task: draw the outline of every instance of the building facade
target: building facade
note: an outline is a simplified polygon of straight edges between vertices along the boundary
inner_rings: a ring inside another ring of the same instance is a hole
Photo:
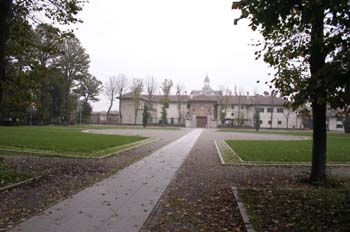
[[[260,128],[283,129],[300,129],[304,128],[304,121],[298,111],[293,111],[285,106],[285,100],[279,97],[268,95],[257,95],[253,96],[247,95],[233,95],[223,96],[222,91],[216,91],[211,88],[208,76],[205,76],[203,89],[191,91],[190,95],[172,95],[168,97],[167,118],[168,125],[191,127],[210,128],[225,127],[254,128],[254,116],[255,112],[259,112],[260,118]],[[120,98],[121,110],[121,124],[142,124],[143,106],[147,104],[150,112],[149,121],[150,124],[159,124],[161,119],[161,114],[164,96],[156,95],[149,99],[148,95],[141,95],[139,100],[135,100],[133,93],[127,93]],[[334,122],[333,118],[329,118],[329,130],[340,130],[339,121]],[[140,106],[135,109],[135,105]]]

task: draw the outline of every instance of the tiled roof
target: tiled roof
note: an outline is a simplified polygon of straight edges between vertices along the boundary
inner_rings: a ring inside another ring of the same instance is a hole
[[[219,102],[220,100],[220,96],[214,96],[198,95],[194,95],[196,96],[191,96],[193,97],[189,99],[189,102],[197,102],[195,101],[204,102]]]
[[[283,106],[286,101],[282,98],[273,96],[266,96],[258,95],[256,96],[223,96],[223,104],[228,105],[239,105],[237,104],[246,105],[268,105]],[[220,96],[195,95],[191,96],[192,95],[182,95],[181,98],[181,102],[215,102],[220,103]],[[161,95],[155,95],[152,97],[152,101],[156,102],[160,102],[165,97]],[[122,96],[122,99],[133,99],[134,97],[133,93],[131,92]],[[170,102],[178,102],[178,95],[170,95],[169,98]],[[140,99],[147,101],[149,96],[143,94]]]
[[[283,106],[286,101],[282,98],[273,96],[263,96],[260,95],[256,96],[224,96],[223,99],[223,103],[229,105],[239,105],[237,104],[246,105],[268,105]]]

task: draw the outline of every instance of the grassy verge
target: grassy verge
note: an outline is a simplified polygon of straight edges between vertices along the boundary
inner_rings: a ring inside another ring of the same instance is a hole
[[[0,148],[5,149],[52,154],[57,154],[86,157],[98,157],[106,154],[106,152],[116,151],[125,146],[145,139],[144,137],[136,136],[108,135],[93,134],[80,132],[82,128],[72,127],[64,127],[46,126],[44,127],[0,127]]]
[[[0,160],[0,187],[2,187],[19,182],[27,179],[31,178],[31,176],[30,174],[18,173],[11,167],[6,164]]]
[[[254,228],[258,231],[347,231],[350,227],[350,188],[343,188],[341,189],[273,189],[240,189],[240,195],[247,209],[250,220]]]
[[[311,161],[312,140],[290,141],[258,141],[236,140],[228,140],[227,143],[244,161],[273,162],[307,162]],[[328,161],[333,162],[350,162],[350,135],[342,134],[332,134],[328,136],[327,147],[328,151]]]

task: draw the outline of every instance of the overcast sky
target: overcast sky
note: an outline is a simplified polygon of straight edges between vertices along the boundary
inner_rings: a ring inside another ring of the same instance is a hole
[[[252,94],[254,89],[260,92],[268,88],[263,84],[268,78],[269,67],[261,60],[256,61],[254,57],[254,47],[248,45],[258,39],[259,35],[251,31],[246,22],[241,21],[237,27],[233,23],[238,13],[231,10],[232,0],[102,0],[90,0],[83,10],[80,16],[84,23],[76,25],[77,29],[75,33],[91,58],[90,72],[104,83],[110,76],[125,73],[129,79],[136,78],[143,78],[152,74],[160,82],[165,78],[170,78],[175,82],[183,83],[188,91],[202,88],[205,75],[208,74],[213,88],[223,85],[233,90],[235,86],[240,87]],[[107,110],[108,103],[105,97],[101,96],[100,102],[93,104],[94,111]],[[115,104],[114,110],[118,108]],[[257,84],[257,80],[262,81]]]

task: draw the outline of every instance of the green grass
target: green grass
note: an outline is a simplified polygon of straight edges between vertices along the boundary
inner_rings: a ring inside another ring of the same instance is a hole
[[[253,129],[233,129],[229,128],[231,129],[220,129],[216,131],[222,132],[226,132],[243,133],[265,134],[279,134],[286,135],[305,136],[312,136],[312,130],[272,130],[262,129],[258,131],[257,131]],[[332,132],[331,133],[338,134],[342,134],[344,133]]]
[[[236,140],[228,140],[227,143],[244,161],[254,161],[277,162],[307,162],[311,161],[312,140],[291,141],[258,141]],[[327,159],[331,162],[350,162],[350,134],[330,133],[328,134],[327,149]]]
[[[106,153],[116,151],[119,147],[124,147],[134,142],[140,141],[145,139],[144,137],[136,136],[108,135],[93,134],[81,132],[82,127],[75,127],[38,126],[34,127],[0,127],[0,148],[5,149],[13,149],[23,151],[38,152],[50,154],[57,154],[82,157],[96,157],[106,155]],[[90,128],[92,127],[84,127],[84,129]]]
[[[7,165],[3,162],[0,159],[0,187],[2,187],[31,178],[31,175],[29,174],[22,173],[18,173],[11,167]]]

